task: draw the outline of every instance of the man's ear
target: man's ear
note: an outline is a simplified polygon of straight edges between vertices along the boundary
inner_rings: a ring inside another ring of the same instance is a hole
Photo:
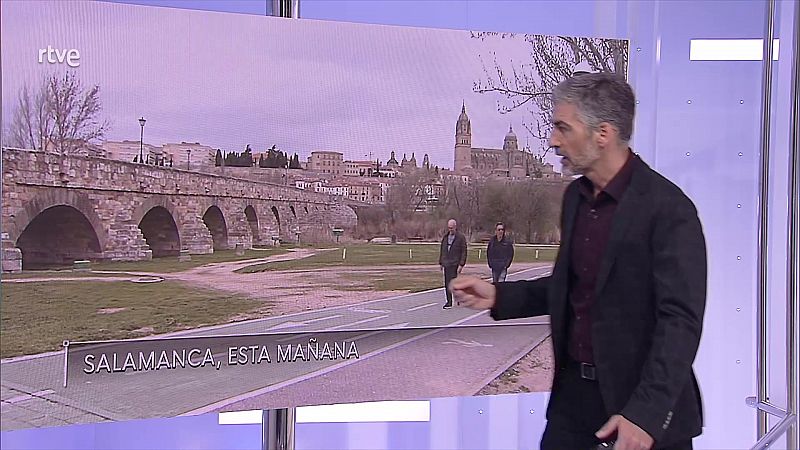
[[[600,148],[604,148],[608,146],[612,142],[613,142],[616,136],[616,128],[611,124],[607,122],[601,122],[598,126],[594,131],[595,137],[597,143]]]

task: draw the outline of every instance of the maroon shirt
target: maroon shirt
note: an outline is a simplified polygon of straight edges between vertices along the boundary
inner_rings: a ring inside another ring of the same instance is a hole
[[[593,183],[585,176],[578,180],[581,195],[572,235],[570,262],[570,275],[569,298],[573,313],[571,318],[568,345],[569,353],[575,361],[593,364],[594,360],[592,351],[591,330],[592,323],[591,310],[595,300],[595,288],[599,269],[609,238],[613,217],[618,204],[630,182],[634,166],[633,161],[635,157],[631,151],[625,164],[601,192],[595,198]]]

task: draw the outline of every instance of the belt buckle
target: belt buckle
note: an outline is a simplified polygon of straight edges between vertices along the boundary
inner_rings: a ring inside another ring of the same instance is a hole
[[[580,363],[580,370],[581,378],[588,380],[595,381],[596,379],[596,366],[586,363]]]

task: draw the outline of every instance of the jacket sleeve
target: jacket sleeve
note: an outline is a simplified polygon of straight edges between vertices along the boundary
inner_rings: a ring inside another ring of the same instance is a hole
[[[494,307],[490,311],[490,316],[495,320],[503,320],[544,315],[548,314],[548,288],[552,277],[548,276],[532,280],[508,282],[502,282],[495,284],[496,290],[496,298]]]
[[[514,254],[514,247],[513,242],[509,242],[509,252],[508,259],[505,265],[505,268],[508,269],[512,263],[513,262]]]
[[[656,305],[656,322],[650,350],[642,370],[638,384],[621,414],[647,432],[657,443],[672,419],[672,410],[690,377],[692,365],[699,345],[706,300],[707,273],[706,248],[703,232],[695,207],[686,196],[675,196],[666,202],[657,214],[652,238],[654,294]]]
[[[459,266],[465,266],[467,258],[467,246],[466,239],[465,237],[460,240],[460,257]]]
[[[487,264],[491,269],[491,258],[493,250],[493,240],[490,239],[489,243],[488,243],[486,251],[486,256]]]
[[[444,253],[445,245],[443,240],[441,243],[440,241],[440,248],[439,261],[439,265],[442,266],[444,261],[443,262],[444,257]]]

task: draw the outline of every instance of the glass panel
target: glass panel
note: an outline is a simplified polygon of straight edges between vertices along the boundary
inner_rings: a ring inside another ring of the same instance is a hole
[[[206,414],[196,416],[128,421],[8,431],[0,433],[0,447],[6,450],[22,449],[29,450],[40,449],[45,450],[90,449],[119,450],[128,449],[147,450],[221,449],[256,450],[261,448],[261,424],[219,425],[218,414]]]

